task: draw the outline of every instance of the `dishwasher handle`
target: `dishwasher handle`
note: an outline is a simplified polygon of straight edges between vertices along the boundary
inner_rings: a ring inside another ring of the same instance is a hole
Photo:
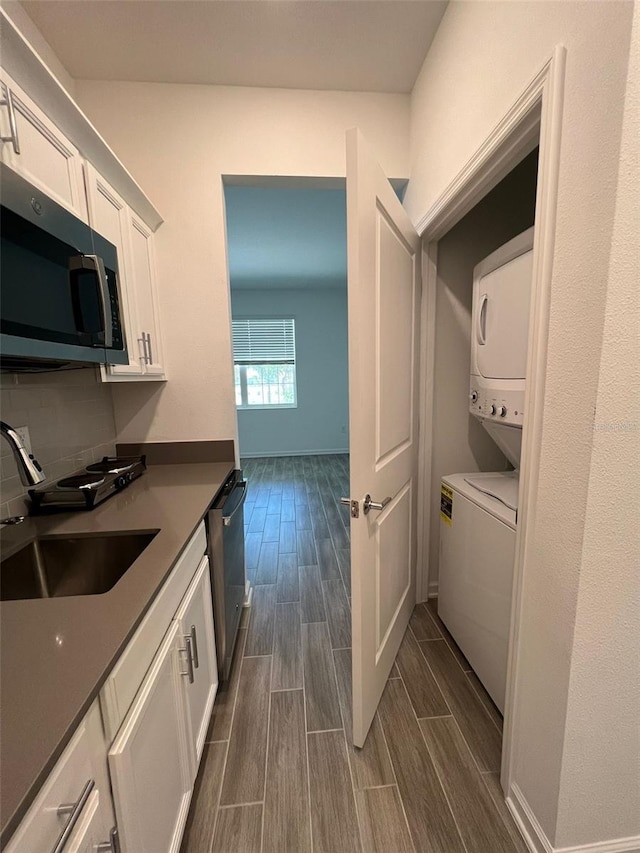
[[[238,488],[242,489],[242,495],[233,510],[227,515],[222,515],[223,525],[227,527],[231,526],[233,518],[243,505],[246,499],[248,482],[245,480],[240,480],[235,484],[234,490]]]

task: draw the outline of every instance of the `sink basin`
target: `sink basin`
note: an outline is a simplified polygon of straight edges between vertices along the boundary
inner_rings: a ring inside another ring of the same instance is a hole
[[[51,536],[34,539],[0,563],[0,600],[29,599],[102,594],[110,590],[126,572],[159,531],[135,532],[77,536],[72,538]]]

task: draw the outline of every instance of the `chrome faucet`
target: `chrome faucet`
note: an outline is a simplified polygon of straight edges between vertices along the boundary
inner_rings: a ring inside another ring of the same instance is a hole
[[[2,435],[7,441],[11,448],[16,461],[21,481],[25,486],[33,486],[45,480],[46,476],[41,466],[32,454],[30,454],[23,444],[19,435],[14,428],[4,422],[0,421],[0,431]]]

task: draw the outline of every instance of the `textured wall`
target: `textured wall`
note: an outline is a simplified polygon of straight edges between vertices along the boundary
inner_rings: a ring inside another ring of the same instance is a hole
[[[14,427],[28,426],[33,453],[42,466],[49,480],[59,478],[82,466],[114,452],[115,429],[110,386],[102,383],[95,367],[39,374],[2,374],[0,379],[2,419]],[[3,438],[0,442],[2,516],[24,513],[26,488],[20,482],[15,461],[7,442]]]
[[[166,220],[157,233],[157,265],[159,273],[161,320],[169,381],[161,387],[124,386],[113,391],[119,440],[223,439],[236,437],[236,417],[233,393],[222,174],[340,176],[345,174],[345,129],[358,124],[376,148],[386,172],[393,177],[406,177],[408,165],[409,96],[201,86],[77,81],[78,102],[156,203]]]
[[[640,5],[635,4],[633,48],[626,99],[613,236],[609,272],[594,429],[572,665],[557,836],[558,846],[636,835],[636,846],[640,849],[640,335],[640,253],[638,246],[640,207]]]
[[[568,694],[572,657],[586,653],[584,636],[574,638],[593,442],[593,420],[599,374],[614,213],[618,183],[618,161],[633,6],[623,2],[450,3],[412,94],[411,131],[411,179],[404,202],[415,222],[423,216],[549,58],[558,43],[567,48],[556,237],[553,265],[544,422],[537,494],[528,521],[514,725],[516,748],[514,778],[552,844],[556,842],[563,761]],[[599,785],[587,790],[583,808],[602,818],[597,838],[618,833],[599,808]],[[593,545],[605,554],[606,538],[596,528]],[[598,709],[584,708],[584,720]],[[563,843],[574,843],[565,832]]]
[[[297,408],[273,410],[238,410],[239,445],[241,454],[292,454],[304,452],[348,452],[348,406],[347,296],[345,280],[340,287],[306,290],[232,290],[232,308],[234,316],[250,317],[291,316],[295,318],[296,344]]]

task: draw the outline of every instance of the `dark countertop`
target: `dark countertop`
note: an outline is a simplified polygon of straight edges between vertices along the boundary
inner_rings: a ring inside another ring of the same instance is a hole
[[[3,847],[17,826],[106,679],[233,466],[231,462],[150,466],[143,476],[90,512],[79,512],[33,518],[16,527],[2,529],[0,540],[3,552],[15,551],[15,538],[33,539],[36,534],[73,535],[87,533],[160,530],[153,540],[113,588],[102,595],[81,596],[2,602],[0,606],[1,665],[0,678],[0,841]]]

